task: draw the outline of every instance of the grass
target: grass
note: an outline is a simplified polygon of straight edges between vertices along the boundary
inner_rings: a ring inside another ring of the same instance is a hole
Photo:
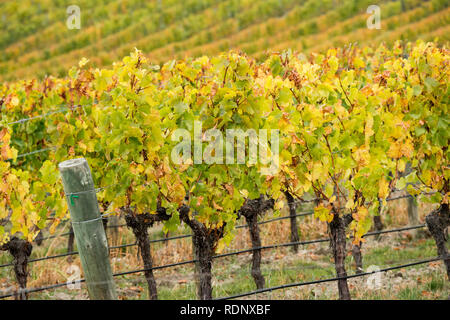
[[[353,297],[357,299],[422,299],[426,298],[445,299],[449,296],[450,288],[443,268],[440,263],[430,263],[409,268],[408,272],[400,271],[391,271],[384,276],[383,286],[381,290],[368,290],[365,282],[358,279],[349,280]],[[262,272],[266,279],[266,286],[271,287],[289,283],[302,282],[335,277],[334,265],[327,256],[315,256],[313,252],[328,245],[321,245],[294,255],[287,249],[279,249],[264,253]],[[255,290],[255,285],[250,275],[250,257],[235,257],[214,262],[214,297],[222,297]],[[416,261],[435,256],[434,243],[430,240],[424,240],[419,246],[411,243],[411,247],[406,247],[401,251],[393,250],[385,240],[383,246],[363,251],[363,259],[366,266],[375,264],[381,268],[403,264],[412,261]],[[250,296],[249,298],[264,299],[338,299],[335,282],[318,285],[319,290],[312,290],[313,285],[282,290]],[[185,284],[175,284],[170,288],[160,289],[160,299],[195,299],[195,288],[193,282]],[[353,262],[350,255],[347,259],[347,269],[351,275]],[[406,289],[397,281],[389,284],[392,279],[408,283]],[[184,274],[189,274],[189,268],[184,268]],[[316,261],[308,261],[308,256]],[[410,295],[405,294],[410,291]]]
[[[450,294],[450,288],[442,261],[382,273],[381,288],[369,289],[367,280],[369,276],[355,278],[348,281],[353,299],[447,299]],[[262,272],[266,280],[266,287],[336,277],[328,242],[300,246],[298,253],[293,253],[291,248],[280,248],[263,251]],[[426,259],[437,255],[434,241],[424,232],[415,235],[411,232],[384,234],[378,241],[375,237],[368,237],[362,248],[364,270],[373,265],[383,268]],[[223,297],[255,290],[256,287],[250,274],[251,254],[247,253],[213,260],[213,277],[214,297]],[[182,266],[154,271],[160,299],[196,299],[196,291],[194,279],[194,266],[190,264]],[[78,256],[74,256],[71,263],[67,257],[31,263],[28,287],[36,287],[69,281],[67,268],[72,265],[82,268]],[[242,299],[337,299],[338,295],[336,282],[316,284],[273,291],[249,296]],[[192,259],[191,238],[168,241],[167,243],[152,243],[152,250],[155,266]],[[142,273],[115,277],[117,289],[120,299],[147,299],[148,295],[146,282]],[[142,263],[137,257],[137,247],[111,250],[111,261],[113,272],[138,269],[142,268]],[[261,235],[264,245],[289,242],[289,220],[284,220],[261,225]],[[30,294],[30,299],[87,299],[87,294],[83,283],[80,290],[70,290],[66,287]],[[326,225],[311,217],[301,217],[299,227],[302,240],[320,238],[326,235]],[[399,201],[386,210],[383,221],[388,229],[407,224],[406,202]],[[42,247],[35,247],[32,256],[37,257],[66,253],[67,237],[46,240]],[[247,229],[239,229],[231,246],[225,252],[235,251],[250,247]],[[16,287],[12,267],[0,268],[0,291]],[[121,227],[115,240],[109,230],[110,244],[118,244],[131,243],[135,241],[131,231]],[[155,226],[150,233],[150,239],[158,239],[164,236],[160,226]],[[349,274],[354,274],[354,258],[349,254],[346,259],[346,267]],[[424,221],[424,216],[431,208],[420,205],[420,220]],[[1,254],[0,263],[7,263],[12,260],[8,254]],[[170,236],[188,233],[188,229],[183,228]],[[61,233],[68,231],[61,228]]]

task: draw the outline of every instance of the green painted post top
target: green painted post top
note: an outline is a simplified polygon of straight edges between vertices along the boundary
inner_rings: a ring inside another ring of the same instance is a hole
[[[100,216],[100,212],[96,196],[96,192],[90,168],[85,158],[78,158],[65,161],[59,164],[59,168],[61,175],[68,204],[71,215],[72,221],[76,223],[99,218]],[[88,208],[83,208],[87,204],[91,205],[95,202],[97,204],[93,206],[97,209],[92,211],[92,206]]]

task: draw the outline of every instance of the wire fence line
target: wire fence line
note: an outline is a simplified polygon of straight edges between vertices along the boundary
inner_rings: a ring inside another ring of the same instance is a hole
[[[248,253],[259,250],[265,250],[298,245],[306,245],[318,243],[328,242],[331,240],[328,238],[323,238],[319,239],[307,240],[302,241],[283,243],[250,248],[242,250],[236,251],[220,254],[213,256],[213,259],[216,259],[230,256],[243,254]],[[368,236],[372,236],[382,234],[399,232],[416,229],[424,228],[425,226],[423,223],[422,225],[412,226],[387,230],[372,232],[367,233],[364,237]],[[70,252],[47,257],[38,258],[29,260],[29,263],[58,258],[70,256],[79,254],[75,250],[74,252]],[[110,250],[114,249],[118,249],[135,246],[137,245],[136,241],[135,243],[126,244],[115,246],[108,247]],[[176,266],[178,264],[174,264],[164,265],[157,268],[159,269]],[[139,270],[131,271],[131,273],[136,272],[154,270],[158,270],[153,268]],[[15,265],[12,263],[5,264],[1,265],[0,264],[0,268],[6,267]],[[187,236],[180,236],[179,239]],[[196,262],[194,259],[190,263]],[[182,264],[186,264],[186,262],[182,262]]]
[[[314,211],[307,211],[291,216],[287,216],[279,217],[263,221],[258,222],[259,225],[265,224],[281,220],[291,219],[289,218],[293,217],[297,217],[306,216],[314,214]],[[151,243],[163,242],[180,239],[192,237],[192,235],[190,234],[184,234],[182,235],[150,240]],[[54,235],[41,238],[41,240],[44,240],[56,238],[70,235],[73,233],[71,232],[65,232],[67,233],[62,233],[58,235]],[[127,227],[127,223],[123,223],[125,224],[111,225],[112,226],[107,225],[106,228],[116,228]],[[240,225],[235,228],[239,229],[248,227],[247,223],[244,225]],[[107,216],[102,218],[107,219]],[[1,264],[0,267],[1,269]]]
[[[83,279],[79,279],[81,280],[76,280],[72,282],[68,282],[50,285],[36,288],[24,289],[20,289],[12,293],[7,294],[3,295],[0,295],[0,299],[15,296],[21,293],[29,293],[43,291],[57,288],[62,287],[69,285],[74,285],[79,283],[83,283],[87,280]],[[167,268],[180,266],[182,265],[191,264],[196,262],[196,260],[190,260],[186,261],[170,264],[143,269],[113,273],[113,277],[121,276],[138,273],[144,272],[150,270],[158,270]]]
[[[375,271],[354,274],[343,277],[336,277],[324,279],[320,279],[306,282],[300,282],[281,285],[238,294],[230,296],[213,299],[216,300],[226,300],[238,298],[257,294],[272,291],[294,287],[297,287],[316,284],[360,277],[389,271],[423,264],[438,261],[443,259],[446,257],[438,257],[440,256],[431,258],[406,264],[386,268]],[[24,294],[54,289],[70,285],[80,284],[86,282],[85,278],[78,280],[34,288],[20,289],[10,293],[0,295],[0,299],[16,296],[20,294]],[[189,260],[181,262],[150,268],[114,273],[113,277],[121,276],[144,272],[150,270],[157,270],[189,264],[195,263],[198,260]]]
[[[47,113],[35,116],[27,117],[7,123],[5,124],[8,125],[21,124],[38,119],[44,119],[50,117],[51,115],[68,112],[69,111],[73,111],[80,108],[93,107],[93,106],[98,104],[99,103],[98,99],[93,101],[87,104],[71,103],[66,103],[57,105],[54,107],[62,107],[62,108],[55,110],[51,111]],[[104,106],[105,108],[112,107],[117,107],[115,106]]]
[[[73,252],[69,252],[51,256],[43,257],[36,258],[28,260],[28,263],[38,262],[41,261],[48,260],[65,257],[70,256],[77,255],[80,253],[77,251],[71,251]],[[135,246],[138,244],[135,242],[133,243],[125,244],[114,246],[110,246],[109,248],[110,250],[114,249],[118,249]],[[8,264],[4,264],[0,265],[0,268],[6,267],[15,265],[13,264],[15,263],[6,263]]]
[[[66,232],[55,235],[52,235],[40,238],[39,240],[42,241],[57,238],[67,236],[73,234],[73,232],[69,232],[71,231],[67,232]],[[124,227],[128,226],[125,224],[120,224],[118,225],[107,225],[106,228],[110,228],[112,229]],[[106,218],[105,216],[104,218]]]
[[[82,108],[91,107],[98,103],[98,100],[93,103],[84,105],[78,104],[73,105],[69,104],[62,104],[58,106],[65,106],[67,107],[52,111],[45,114],[24,118],[14,121],[5,124],[9,126],[16,124],[21,124],[38,119],[44,119],[56,114],[62,113],[70,111],[74,111],[76,109]],[[17,155],[17,158],[21,158],[49,151],[54,151],[62,147],[60,144],[59,146],[55,146],[44,148],[39,149],[29,152]],[[103,106],[103,108],[115,108],[117,106],[109,105],[107,106]],[[14,160],[11,158],[6,160],[9,161]]]
[[[220,254],[214,256],[213,259],[215,259],[252,252],[258,250],[264,250],[297,245],[306,245],[316,243],[329,242],[330,238],[325,238],[321,239],[318,239],[286,243],[269,245]],[[114,273],[113,276],[116,276],[132,274],[144,272],[150,270],[157,270],[174,267],[195,263],[195,259],[186,261],[159,266],[151,268]],[[71,283],[56,284],[38,288],[26,289],[20,290],[10,294],[0,296],[0,298],[7,298],[22,293],[29,293],[47,290],[65,286],[69,284],[73,284],[76,282],[69,282]],[[426,227],[425,223],[420,225],[372,232],[367,233],[364,237],[376,235],[403,231],[422,228]],[[28,262],[34,262],[78,254],[78,252],[71,252],[53,256],[33,259]],[[159,242],[190,237],[192,235],[181,235],[168,238],[166,238],[151,240],[151,242]],[[112,246],[108,249],[116,249],[136,246],[136,243]],[[269,290],[275,290],[297,285],[291,284],[282,286],[274,287]],[[260,293],[258,290],[254,292],[246,293],[238,296],[250,295]],[[320,280],[321,282],[340,280],[337,277],[332,279]],[[0,267],[12,266],[14,264],[8,264],[0,265]],[[302,283],[303,285],[316,283],[314,282]],[[270,220],[270,222],[280,220],[279,218]],[[235,297],[233,296],[225,298],[227,299],[231,299]],[[83,279],[77,282],[83,282],[86,280]],[[289,216],[281,218],[291,218]]]
[[[384,230],[372,232],[367,233],[365,236],[377,235],[387,233],[397,232],[415,229],[422,228],[426,226],[425,224],[421,224],[421,225],[395,229],[389,230]],[[314,214],[314,210],[302,212],[292,216],[279,217],[265,221],[258,222],[259,225],[265,224],[277,221],[288,219],[292,217],[297,217],[310,215]],[[32,259],[28,261],[29,263],[52,259],[75,255],[79,253],[76,251],[50,256]],[[155,243],[164,242],[192,237],[192,234],[186,234],[164,238],[156,239],[149,240],[150,243]],[[118,246],[112,246],[108,249],[116,249],[130,247],[138,245],[135,241],[134,243],[120,245]],[[0,264],[0,269],[4,267],[12,266],[15,264],[13,263]],[[306,243],[301,241],[297,243],[294,242],[290,245],[301,245]],[[248,227],[247,223],[246,225],[242,225],[235,227],[238,229]],[[323,238],[318,240],[309,240],[306,242],[313,241],[323,242]],[[390,200],[396,200],[402,197],[391,198]],[[64,234],[65,235],[70,235],[71,231]],[[122,225],[117,226],[126,226],[126,224]],[[409,196],[402,196],[403,198]],[[58,235],[57,237],[62,235]]]
[[[256,224],[261,225],[277,221],[290,219],[296,217],[308,216],[314,214],[314,210],[307,210],[294,215],[291,215],[273,218],[268,220],[260,221]],[[184,238],[188,238],[192,236],[191,234],[182,235],[158,239],[154,240],[150,240],[150,242],[162,242]],[[61,234],[44,237],[40,240],[45,240],[69,235],[73,233],[67,232]],[[390,198],[387,198],[386,201],[392,201],[400,199],[413,197],[409,195],[402,195],[394,197]],[[124,224],[112,225],[111,226],[107,225],[107,228],[118,228],[125,227],[128,225]],[[243,225],[236,226],[236,229],[239,229],[248,227],[248,223]],[[97,190],[103,190],[109,187],[109,186],[105,187],[96,189]],[[104,216],[103,219],[108,219],[109,217]]]
[[[442,257],[435,257],[433,258],[427,259],[411,263],[381,269],[377,271],[367,272],[344,276],[346,277],[337,277],[317,280],[305,282],[300,282],[281,285],[252,291],[220,298],[213,300],[228,300],[248,296],[266,292],[295,287],[317,284],[328,282],[332,282],[341,280],[367,276],[377,273],[387,272],[393,270],[405,268],[423,264],[441,260],[444,258]]]
[[[414,229],[423,228],[427,225],[424,224],[414,226],[410,226],[401,228],[371,232],[364,235],[364,236],[369,236],[382,234],[405,231]],[[72,252],[70,252],[51,256],[32,259],[28,261],[29,263],[52,259],[75,255],[79,254],[76,250]],[[151,243],[165,242],[169,241],[193,237],[191,234],[184,234],[186,235],[180,235],[171,237],[156,239],[152,239],[148,241]],[[290,245],[299,245],[329,241],[329,239],[317,239],[315,240],[309,240],[305,241],[293,242],[287,244],[283,244],[283,246]],[[132,243],[109,247],[109,249],[117,249],[135,246],[138,244],[136,242]],[[15,265],[13,263],[8,263],[4,264],[0,264],[0,268],[6,267]],[[266,221],[260,222],[260,224],[265,223],[277,221],[282,219],[273,219],[270,221]],[[279,217],[286,219],[290,218],[290,216],[285,217]],[[246,225],[242,225],[241,228],[246,227]],[[257,249],[247,249],[250,250],[259,250]],[[260,248],[264,250],[264,247]],[[302,215],[300,214],[295,216]]]
[[[290,216],[277,217],[272,219],[267,220],[258,222],[259,225],[265,224],[281,220],[289,219],[293,217],[297,217],[306,216],[314,214],[314,211],[306,211]],[[163,242],[173,240],[192,237],[191,233],[182,235],[170,237],[158,239],[150,240],[151,243]],[[41,238],[40,240],[46,240],[71,235],[73,232],[66,232],[56,235],[52,235]],[[113,225],[107,225],[106,228],[110,228],[112,229],[116,228],[127,227],[126,223],[121,224]],[[243,225],[236,226],[236,229],[246,228],[249,225],[245,224]],[[102,219],[108,219],[109,217],[103,215]],[[1,269],[1,264],[0,267]]]
[[[23,154],[21,154],[17,155],[17,158],[21,158],[36,154],[43,153],[49,151],[53,151],[57,150],[60,146],[55,146],[51,147],[44,148],[37,150],[33,151]],[[9,160],[14,160],[12,159],[6,159]]]
[[[40,115],[24,118],[11,122],[7,123],[7,125],[22,124],[33,120],[46,118],[52,115],[69,111],[72,111],[76,109],[81,108],[87,107],[93,105],[83,105],[77,104],[73,105],[67,104],[62,104],[57,106],[58,107],[64,106],[66,108],[63,108],[56,110]]]

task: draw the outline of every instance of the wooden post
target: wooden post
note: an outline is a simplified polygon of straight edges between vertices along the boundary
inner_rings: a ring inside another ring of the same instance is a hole
[[[87,285],[89,295],[91,300],[116,300],[117,298],[109,260],[109,253],[107,240],[103,225],[93,181],[90,169],[86,159],[80,158],[66,161],[59,164],[59,168],[61,175],[71,217],[73,229]]]
[[[416,200],[411,196],[407,198],[407,206],[409,225],[411,226],[415,226],[420,224],[418,210],[418,206]],[[415,237],[416,236],[418,232],[417,231],[419,230],[410,230],[411,234]]]

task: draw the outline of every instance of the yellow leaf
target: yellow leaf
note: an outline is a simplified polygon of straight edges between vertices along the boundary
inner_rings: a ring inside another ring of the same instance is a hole
[[[408,138],[406,141],[396,141],[395,143],[391,143],[390,147],[387,153],[388,156],[394,159],[399,159],[404,156],[408,158],[412,157],[414,151],[414,147],[412,143]]]
[[[280,200],[276,202],[274,208],[276,210],[281,210],[284,206],[284,202]]]
[[[55,231],[57,226],[58,226],[59,222],[58,224],[56,221],[50,226],[49,231],[50,234],[54,234]]]
[[[401,146],[401,149],[402,155],[408,158],[410,158],[413,156],[414,148],[414,147],[411,141],[409,139],[405,141],[404,142]]]
[[[383,199],[385,199],[389,194],[389,183],[383,176],[383,178],[379,180],[379,187],[378,196]]]
[[[346,209],[353,209],[354,205],[355,205],[353,200],[351,197],[347,202],[345,206]]]
[[[404,172],[406,167],[406,161],[405,161],[401,159],[400,161],[399,159],[398,166],[398,171],[400,172]]]
[[[358,166],[363,167],[368,165],[370,161],[370,154],[368,150],[365,146],[360,147],[362,148],[355,149],[357,150],[353,153],[354,155],[354,157],[358,164]]]
[[[368,146],[370,141],[370,137],[374,134],[373,127],[373,118],[370,114],[366,119],[365,130],[365,145]]]
[[[314,208],[314,215],[317,219],[318,217],[320,221],[327,222],[331,222],[333,219],[333,214],[330,214],[330,209],[325,207],[322,204]]]
[[[225,243],[222,238],[218,243],[216,249],[216,253],[220,253],[224,250],[225,246]]]
[[[13,97],[11,100],[11,104],[16,107],[17,106],[18,106],[20,101],[19,100],[17,97]]]
[[[317,163],[314,163],[312,171],[312,180],[315,181],[319,179],[323,174],[324,172],[322,164],[319,162],[315,162]]]
[[[397,142],[395,143],[391,143],[390,147],[387,153],[388,156],[394,159],[398,159],[402,157],[401,151],[401,147]]]

